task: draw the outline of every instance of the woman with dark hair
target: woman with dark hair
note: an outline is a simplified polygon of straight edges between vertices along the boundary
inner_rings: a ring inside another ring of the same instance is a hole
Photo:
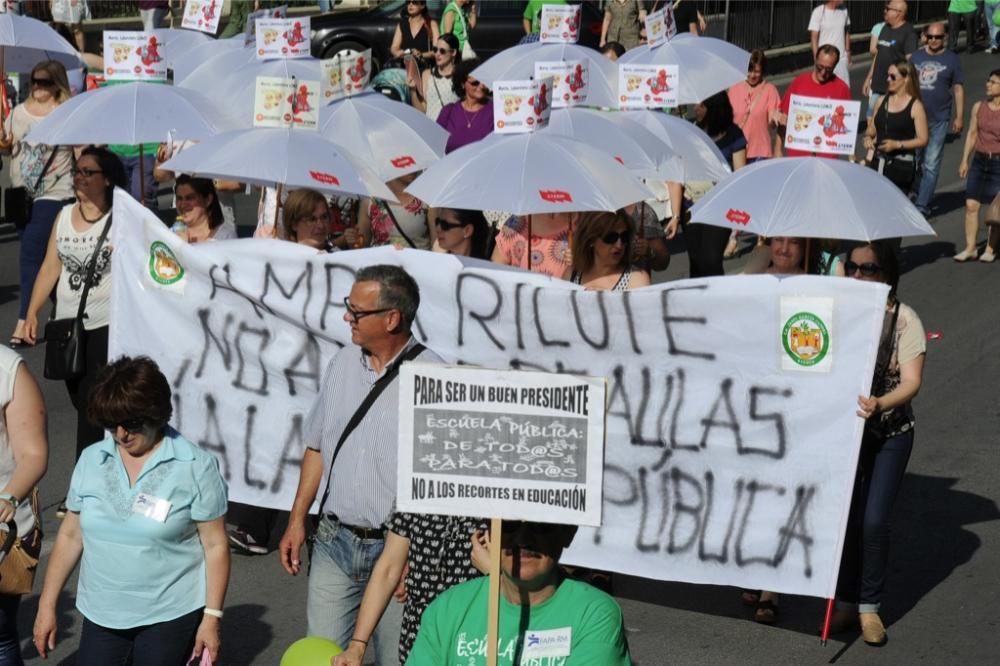
[[[464,209],[439,208],[434,220],[437,236],[433,249],[435,251],[488,260],[492,254],[491,228],[482,212]]]
[[[224,224],[223,213],[213,179],[198,178],[183,174],[176,177],[174,189],[178,216],[171,230],[188,243],[233,239],[237,237],[235,226]]]
[[[35,65],[31,72],[31,91],[29,97],[9,114],[0,128],[0,152],[12,155],[10,174],[12,187],[5,193],[6,220],[14,224],[21,242],[19,251],[20,279],[20,306],[18,319],[9,344],[15,348],[25,345],[24,324],[35,280],[45,255],[53,224],[61,208],[73,199],[72,166],[72,148],[68,146],[50,147],[27,139],[30,129],[71,96],[66,70],[58,61],[45,61]]]
[[[490,92],[486,85],[471,76],[471,72],[481,63],[477,60],[463,60],[455,68],[452,79],[453,89],[459,100],[443,107],[437,119],[438,124],[447,130],[450,134],[446,147],[447,154],[461,147],[482,139],[493,131],[493,104]]]
[[[633,231],[630,218],[623,213],[593,212],[583,214],[573,233],[573,244],[572,265],[563,278],[591,290],[614,291],[623,291],[650,285],[649,273],[633,266],[632,259]]]
[[[390,48],[391,55],[397,58],[407,54],[415,55],[422,61],[431,60],[433,53],[432,44],[437,41],[439,34],[438,23],[431,18],[425,0],[406,0],[401,9],[399,21],[396,26]]]
[[[39,337],[39,314],[55,287],[57,299],[53,319],[72,319],[77,315],[91,258],[96,255],[95,269],[90,281],[83,322],[84,334],[81,343],[85,351],[85,367],[82,375],[65,381],[77,415],[76,459],[85,447],[103,437],[103,430],[89,421],[86,416],[86,399],[98,372],[107,363],[109,309],[111,285],[110,234],[104,234],[105,227],[110,224],[114,187],[126,187],[125,171],[119,158],[105,148],[88,147],[82,151],[73,170],[73,183],[77,201],[62,208],[50,236],[47,252],[34,286],[25,324],[26,339],[33,344]],[[57,515],[65,514],[64,505],[60,505]],[[97,246],[103,234],[105,240]]]
[[[607,41],[599,49],[600,53],[609,59],[613,62],[617,62],[618,59],[625,54],[626,50],[624,46],[618,42],[614,41]]]
[[[855,486],[845,540],[837,589],[838,606],[832,622],[832,631],[845,631],[860,624],[864,641],[873,647],[882,645],[888,640],[879,613],[888,561],[890,515],[913,447],[915,422],[911,402],[921,387],[926,351],[926,337],[921,321],[913,309],[898,300],[899,265],[892,244],[883,240],[854,247],[845,263],[846,275],[857,279],[888,284],[890,289],[870,395],[858,396],[858,416],[865,420]]]
[[[436,120],[444,106],[460,100],[454,90],[452,79],[456,66],[461,60],[457,37],[452,34],[443,34],[437,38],[434,52],[434,63],[432,67],[424,70],[422,74],[422,85],[418,88],[416,80],[409,79],[407,83],[411,91],[410,100],[412,106],[422,111],[430,118]]]
[[[206,649],[217,664],[220,641],[220,621],[229,577],[230,557],[224,522],[228,492],[215,457],[189,441],[168,425],[172,412],[169,381],[150,358],[124,356],[107,365],[96,378],[86,409],[91,421],[112,434],[85,450],[74,469],[67,501],[69,512],[61,525],[49,561],[34,626],[34,644],[43,658],[55,648],[57,627],[56,604],[63,587],[82,558],[75,605],[83,616],[76,664],[182,665]]]

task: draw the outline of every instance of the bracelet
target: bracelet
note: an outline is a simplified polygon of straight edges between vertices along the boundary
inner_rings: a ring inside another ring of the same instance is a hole
[[[206,615],[212,616],[221,619],[223,616],[223,611],[221,610],[205,607],[202,612]]]
[[[15,509],[17,509],[20,503],[19,499],[14,495],[10,493],[0,494],[0,500],[7,501]]]
[[[367,646],[368,642],[364,640],[355,638],[351,638],[348,642],[357,642]]]

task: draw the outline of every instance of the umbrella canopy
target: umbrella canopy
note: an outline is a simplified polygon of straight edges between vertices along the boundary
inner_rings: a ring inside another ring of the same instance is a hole
[[[169,59],[168,63],[173,72],[175,84],[179,84],[201,65],[216,55],[230,51],[242,50],[244,46],[241,34],[240,39],[212,40],[194,45],[184,51],[175,54]],[[252,52],[252,48],[246,47],[248,51]]]
[[[35,64],[47,60],[57,60],[68,70],[83,67],[78,53],[74,47],[44,22],[31,18],[19,16],[9,13],[2,13],[0,17],[0,47],[2,47],[4,58],[3,66],[6,71],[25,72],[30,71]]]
[[[177,139],[204,139],[230,126],[232,122],[223,111],[199,93],[166,85],[140,82],[104,87],[77,95],[59,106],[30,130],[28,136],[32,141],[48,145],[125,144],[131,145],[165,141],[169,131]]]
[[[209,55],[208,59],[197,66],[182,79],[175,78],[176,84],[180,87],[196,90],[206,94],[216,90],[226,82],[228,76],[241,67],[257,61],[256,50],[252,48],[246,49],[226,49]],[[222,40],[228,42],[234,40]]]
[[[554,133],[576,139],[612,156],[634,174],[642,178],[677,181],[683,179],[684,173],[680,158],[652,133],[637,123],[624,123],[613,121],[613,115],[577,107],[553,110],[548,126],[541,131]]]
[[[152,33],[157,39],[158,43],[162,45],[161,52],[168,67],[173,68],[176,59],[200,45],[215,42],[213,38],[207,34],[199,31],[185,29],[163,28],[153,29]]]
[[[501,210],[521,214],[593,211],[612,211],[653,196],[650,191],[610,155],[578,141],[552,133],[538,132],[508,135],[494,134],[454,151],[429,167],[406,190],[431,206],[486,210]]]
[[[618,108],[617,89],[617,65],[599,52],[593,49],[575,44],[550,44],[538,42],[532,42],[508,48],[492,57],[473,71],[472,76],[492,88],[496,81],[509,80],[522,80],[534,78],[534,62],[582,60],[586,62],[589,78],[586,105]]]
[[[413,107],[390,99],[378,93],[367,93],[362,95],[343,98],[321,109],[320,133],[369,165],[384,182],[412,172],[422,170],[443,156],[449,133]]]
[[[666,113],[646,110],[648,111],[618,112],[606,114],[614,122],[642,125],[676,154],[680,156],[681,181],[705,180],[715,182],[730,174],[731,170],[725,158],[712,139],[694,124]]]
[[[241,128],[252,127],[257,77],[268,77],[321,81],[320,60],[315,58],[287,59],[260,61],[255,57],[254,61],[243,66],[234,71],[223,81],[212,89],[212,97],[223,101]]]
[[[692,210],[692,221],[770,236],[790,236],[870,241],[878,239],[936,234],[926,220],[904,194],[890,181],[871,169],[845,161],[810,157],[795,157],[760,161],[741,169],[719,183],[695,204]]]
[[[652,49],[641,47],[629,50],[618,60],[620,64],[678,65],[679,101],[682,105],[697,103],[746,79],[750,53],[725,41],[709,37],[699,37],[685,32]]]
[[[397,199],[373,171],[356,158],[348,155],[334,144],[313,131],[296,129],[255,128],[231,131],[211,137],[182,151],[163,165],[163,169],[203,177],[233,180],[268,187],[282,185],[289,189],[305,188],[340,194],[371,196],[390,201]]]

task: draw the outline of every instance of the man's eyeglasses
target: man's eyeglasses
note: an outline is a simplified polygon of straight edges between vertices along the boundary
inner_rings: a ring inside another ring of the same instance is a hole
[[[73,177],[80,176],[87,178],[103,173],[103,171],[99,170],[90,169],[82,168],[74,168],[70,170]]]
[[[106,423],[102,424],[103,428],[111,432],[116,432],[119,427],[120,427],[128,433],[131,434],[138,434],[142,432],[146,424],[142,419],[134,418],[136,419],[131,419],[123,420],[117,423]]]
[[[820,73],[827,74],[833,74],[836,68],[822,65],[817,63],[815,66],[816,71]]]
[[[356,322],[367,316],[385,313],[395,309],[396,308],[386,308],[364,311],[355,309],[350,302],[349,297],[344,297],[344,303],[345,307],[352,320]]]
[[[936,34],[927,33],[926,36],[927,40],[943,40],[945,37],[944,33]]]
[[[608,232],[601,237],[602,242],[608,245],[613,245],[620,241],[624,244],[628,243],[631,237],[631,231],[627,230],[622,232]]]
[[[858,272],[865,277],[875,277],[881,273],[881,268],[877,263],[868,262],[859,264],[852,261],[846,261],[844,265],[846,276],[853,276]]]
[[[893,12],[898,12],[901,10],[900,9],[887,4],[887,5],[884,6],[884,12],[895,11]]]

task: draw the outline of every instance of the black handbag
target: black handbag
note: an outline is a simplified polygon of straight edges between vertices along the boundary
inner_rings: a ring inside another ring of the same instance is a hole
[[[44,367],[44,377],[53,380],[71,380],[84,375],[86,365],[85,331],[83,321],[87,300],[92,283],[98,257],[111,227],[112,219],[109,215],[107,223],[100,236],[88,264],[78,311],[75,317],[52,320],[47,323],[45,329],[46,345]]]

